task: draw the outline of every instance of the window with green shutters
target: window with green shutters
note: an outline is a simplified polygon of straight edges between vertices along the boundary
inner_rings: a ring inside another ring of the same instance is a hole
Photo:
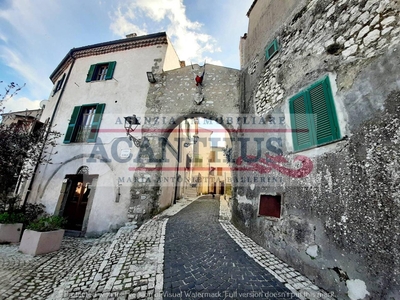
[[[67,130],[66,135],[65,133],[64,143],[68,144],[68,143],[91,142],[96,142],[97,136],[105,107],[105,104],[87,104],[89,105],[78,106],[74,107]]]
[[[336,112],[330,85],[329,77],[325,77],[293,97],[289,101],[294,150],[297,151],[328,143],[336,140],[340,138],[340,134]]]
[[[265,53],[266,61],[269,61],[278,51],[279,50],[278,43],[277,39],[274,39],[271,44],[269,44],[267,48]]]
[[[61,79],[57,81],[57,83],[53,91],[52,96],[54,96],[61,88],[64,81],[65,77],[66,74],[64,73]]]
[[[113,78],[113,75],[116,64],[116,60],[111,62],[107,62],[95,64],[90,66],[86,79],[86,82],[96,81],[105,80],[109,80]]]

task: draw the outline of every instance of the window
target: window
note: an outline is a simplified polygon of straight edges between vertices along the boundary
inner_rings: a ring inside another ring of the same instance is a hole
[[[65,78],[65,73],[64,73],[61,79],[57,81],[57,83],[53,91],[52,97],[53,96],[61,89],[63,82]]]
[[[266,49],[265,56],[267,61],[268,61],[277,53],[279,49],[277,39],[274,39],[272,43],[268,45],[268,47]]]
[[[216,162],[216,151],[212,150],[209,154],[209,162]]]
[[[91,105],[75,106],[71,116],[67,131],[65,135],[64,142],[66,144],[74,142],[96,142],[97,136],[105,106],[105,104],[89,104]]]
[[[259,215],[262,216],[272,217],[276,218],[280,218],[281,214],[281,195],[262,195],[260,196],[259,209]]]
[[[191,158],[188,153],[186,156],[186,169],[190,170],[191,168],[192,159]]]
[[[198,156],[195,156],[194,159],[195,167],[202,167],[203,160],[202,157]]]
[[[117,62],[114,61],[110,62],[102,63],[91,65],[90,67],[87,75],[86,82],[97,81],[104,80],[108,80],[113,78],[113,74],[115,67],[116,63]]]
[[[315,83],[290,99],[289,103],[291,118],[292,134],[294,149],[296,151],[301,150],[328,143],[335,140],[339,139],[340,133],[330,85],[329,78],[325,78]]]
[[[217,167],[217,176],[222,176],[222,169],[224,168],[220,167]]]

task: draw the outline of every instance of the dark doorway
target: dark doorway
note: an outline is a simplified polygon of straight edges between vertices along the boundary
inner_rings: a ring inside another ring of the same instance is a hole
[[[67,222],[66,229],[80,231],[82,230],[83,222],[85,215],[89,197],[92,189],[91,185],[93,179],[97,177],[97,175],[78,174],[76,175],[66,175],[65,178],[68,179],[69,187],[68,195],[62,215],[67,218]]]

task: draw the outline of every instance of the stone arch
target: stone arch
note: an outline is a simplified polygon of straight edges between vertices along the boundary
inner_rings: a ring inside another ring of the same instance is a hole
[[[143,178],[132,184],[130,210],[139,212],[131,218],[138,220],[144,219],[152,216],[162,205],[167,206],[168,204],[159,202],[164,196],[160,186],[161,171],[166,168],[166,151],[174,152],[167,141],[171,133],[183,120],[198,117],[206,119],[219,120],[220,125],[229,133],[233,149],[239,126],[236,122],[229,122],[228,117],[232,121],[240,115],[240,103],[241,96],[239,80],[241,71],[235,69],[206,64],[204,78],[200,91],[193,77],[193,70],[200,69],[198,65],[189,66],[161,73],[156,78],[157,82],[150,85],[146,101],[147,110],[141,118],[142,137],[142,143],[139,150],[138,159],[143,154],[146,158],[150,155],[152,159],[137,160],[137,168],[133,177]],[[204,99],[197,103],[199,92]],[[169,203],[173,204],[173,199],[168,199]],[[176,192],[169,190],[169,195]]]

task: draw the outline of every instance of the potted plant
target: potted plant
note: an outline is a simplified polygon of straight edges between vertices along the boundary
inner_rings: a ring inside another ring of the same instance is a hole
[[[62,240],[64,235],[64,230],[62,229],[66,222],[64,218],[60,216],[49,215],[45,215],[32,222],[28,224],[27,229],[24,231],[19,248],[22,253],[29,254],[34,256],[37,255],[44,254],[56,251],[60,249]]]
[[[0,243],[18,243],[20,240],[23,224],[25,220],[25,216],[21,213],[11,212],[4,212],[0,214]]]

